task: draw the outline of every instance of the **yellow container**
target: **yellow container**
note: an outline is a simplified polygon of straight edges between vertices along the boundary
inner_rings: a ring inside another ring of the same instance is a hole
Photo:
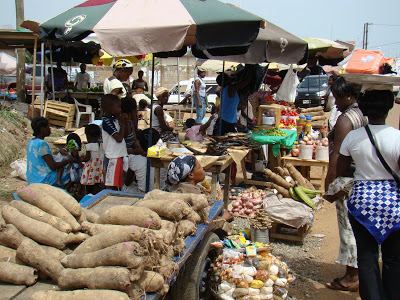
[[[166,149],[167,148],[164,148],[160,149],[154,146],[149,148],[148,147],[147,157],[156,158],[160,158],[165,155]]]

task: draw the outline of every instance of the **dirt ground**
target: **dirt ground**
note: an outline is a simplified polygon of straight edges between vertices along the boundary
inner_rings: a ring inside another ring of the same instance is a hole
[[[333,291],[326,288],[324,284],[344,274],[344,267],[334,263],[337,257],[339,245],[339,240],[335,205],[325,201],[323,208],[318,211],[315,215],[313,227],[309,233],[303,245],[299,245],[291,243],[277,242],[273,242],[274,254],[282,257],[294,271],[297,279],[291,284],[289,295],[291,299],[316,299],[343,300],[360,299],[357,293],[343,292]],[[25,155],[26,150],[26,145],[31,136],[30,131],[30,124],[26,123],[26,129],[19,129],[19,134],[17,139],[15,135],[16,130],[10,122],[5,122],[0,120],[0,132],[1,144],[6,145],[10,141],[19,140],[13,151],[9,152],[5,157],[16,159]],[[3,163],[0,167],[0,205],[4,205],[13,199],[12,193],[18,189],[26,185],[26,182],[10,176],[11,169]],[[398,129],[400,110],[400,105],[396,105],[390,113],[387,124]],[[54,138],[61,135],[61,131],[53,130]],[[320,234],[325,236],[321,237],[314,237],[315,234]],[[26,111],[26,107],[21,108]],[[8,132],[7,136],[4,132]]]

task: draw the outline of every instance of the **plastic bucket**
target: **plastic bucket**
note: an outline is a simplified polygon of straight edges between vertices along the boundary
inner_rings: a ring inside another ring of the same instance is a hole
[[[306,145],[300,144],[299,151],[299,158],[302,159],[306,159],[311,160],[313,156],[313,145]]]
[[[315,159],[319,161],[329,161],[329,147],[327,146],[316,146],[316,148]]]

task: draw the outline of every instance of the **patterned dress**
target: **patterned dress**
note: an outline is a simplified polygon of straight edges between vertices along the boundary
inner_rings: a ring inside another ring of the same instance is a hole
[[[343,197],[335,201],[337,214],[340,242],[339,254],[336,262],[339,264],[352,267],[357,268],[357,251],[355,238],[352,229],[348,216],[348,210],[347,205],[348,197]],[[367,121],[358,107],[358,104],[353,104],[346,109],[342,114],[342,116],[346,117],[352,122],[353,126],[353,130],[365,126],[367,123]],[[330,154],[331,154],[333,150],[335,131],[336,128],[334,127],[328,136],[329,140],[329,144]]]
[[[104,152],[102,144],[98,143],[88,143],[86,146],[86,151],[90,151],[91,157],[89,161],[85,163],[82,174],[81,181],[81,185],[94,185],[100,183],[104,183],[104,168],[103,164],[104,156]]]

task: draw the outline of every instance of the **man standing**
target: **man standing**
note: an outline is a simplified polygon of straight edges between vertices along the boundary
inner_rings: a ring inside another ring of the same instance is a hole
[[[148,83],[143,79],[144,73],[141,69],[138,73],[138,79],[137,79],[133,81],[132,90],[136,93],[141,94],[145,92],[148,92]]]
[[[87,72],[86,74],[86,64],[82,63],[80,66],[81,72],[76,74],[75,81],[75,86],[77,90],[81,90],[86,88],[90,88],[91,77],[90,76]]]

